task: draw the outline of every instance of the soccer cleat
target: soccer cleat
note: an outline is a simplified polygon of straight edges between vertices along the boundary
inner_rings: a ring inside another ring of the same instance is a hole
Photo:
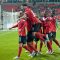
[[[46,54],[50,54],[50,51],[47,51]]]
[[[50,54],[53,54],[54,51],[51,52],[50,50]]]
[[[36,54],[34,50],[32,53],[27,56],[29,56],[34,57]]]
[[[36,55],[35,51],[33,51],[30,56],[33,57]]]
[[[48,51],[45,53],[49,54],[53,54],[54,51],[50,52],[52,51]]]
[[[34,56],[36,56],[34,55],[36,54],[34,50],[31,55]]]
[[[16,60],[19,60],[20,57],[17,56],[12,59]]]
[[[38,56],[39,54],[43,54],[42,53],[38,51],[36,54]]]

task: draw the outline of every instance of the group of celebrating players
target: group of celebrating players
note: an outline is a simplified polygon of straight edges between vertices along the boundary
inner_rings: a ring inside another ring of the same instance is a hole
[[[48,54],[52,54],[53,52],[52,46],[52,42],[53,40],[60,49],[60,45],[58,41],[57,39],[56,41],[56,17],[55,17],[53,12],[47,13],[47,11],[41,12],[41,18],[39,19],[35,13],[34,13],[32,9],[25,4],[24,3],[21,7],[22,12],[21,10],[19,14],[19,19],[17,23],[8,29],[11,29],[17,27],[18,27],[19,39],[19,45],[18,52],[18,56],[14,57],[14,59],[19,59],[22,51],[22,47],[27,50],[30,54],[29,56],[33,56],[32,57],[36,55],[41,54],[41,50],[42,50],[43,43],[47,46],[48,50],[47,52]],[[37,48],[37,44],[40,39],[40,49]]]

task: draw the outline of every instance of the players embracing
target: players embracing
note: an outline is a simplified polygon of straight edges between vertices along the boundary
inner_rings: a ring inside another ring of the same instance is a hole
[[[52,46],[52,40],[57,44],[60,49],[60,44],[59,43],[56,39],[56,20],[52,14],[52,17],[50,13],[46,14],[46,12],[44,12],[42,19],[41,17],[39,21],[39,18],[37,18],[35,13],[34,13],[32,9],[25,4],[24,3],[21,7],[21,9],[24,11],[20,12],[20,18],[18,22],[16,23],[18,24],[16,24],[9,29],[11,29],[17,27],[18,27],[19,39],[19,45],[18,52],[18,56],[17,56],[13,59],[19,59],[22,51],[22,47],[26,49],[28,52],[29,50],[30,56],[34,56],[40,54],[43,44],[43,43],[47,46],[48,50],[48,53],[51,54],[53,53]],[[40,39],[40,49],[37,49],[37,43]]]

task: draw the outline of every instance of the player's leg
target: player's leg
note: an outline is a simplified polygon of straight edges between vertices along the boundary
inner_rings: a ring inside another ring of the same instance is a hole
[[[48,34],[46,34],[46,38],[47,46],[49,53],[51,51],[52,53],[52,48],[51,44],[49,40]]]
[[[28,42],[28,45],[30,48],[31,49],[36,52],[37,52],[37,48],[36,50],[35,45],[34,47],[32,43],[34,42]]]
[[[32,33],[31,40],[30,41],[32,46],[36,48],[36,42],[35,39],[36,41],[36,36],[32,36],[34,35]]]
[[[52,40],[50,40],[51,46],[52,44]]]
[[[29,47],[32,51],[38,51],[34,48],[36,47],[32,45],[34,45],[33,42],[33,36],[31,30],[29,33],[28,31],[27,42],[27,43]]]
[[[37,38],[38,38],[42,41],[44,41],[43,35],[44,37],[44,35],[39,32],[38,32],[41,28],[41,24],[39,23],[37,24],[35,24],[34,27],[34,32],[33,30],[34,34],[33,35]],[[39,43],[41,44],[40,47],[40,51],[41,49],[43,44],[41,43],[43,42]],[[37,46],[37,41],[36,43],[36,48]]]
[[[22,51],[22,45],[23,45],[22,41],[22,37],[20,35],[19,38],[19,45],[18,52],[18,56],[14,57],[14,59],[19,59]]]
[[[39,52],[32,43],[34,43],[30,41],[29,43],[28,41],[28,46],[29,46],[31,50],[32,48],[32,52],[31,55],[34,56],[39,54]]]
[[[45,39],[43,40],[45,41],[40,40],[40,53],[42,50],[43,44],[44,42],[45,46],[46,46],[45,40],[46,42],[46,37],[44,33],[44,36],[40,36]]]
[[[18,52],[18,56],[17,56],[12,59],[19,59],[22,51],[22,43],[19,44]]]
[[[27,44],[27,40],[25,35],[22,40],[23,44],[23,48],[24,48],[31,53],[32,52]]]
[[[46,34],[46,42],[47,44],[48,51],[52,51],[52,47],[50,42],[49,39],[48,34]],[[40,40],[44,41],[45,39],[43,38],[45,35],[39,34],[41,33],[36,33],[36,36],[40,38]]]
[[[51,32],[49,33],[48,34],[49,40],[52,47],[52,32]]]
[[[58,40],[56,40],[56,32],[53,32],[53,37],[52,35],[53,39],[53,40],[60,49],[60,44]]]
[[[44,39],[45,35],[40,33],[41,32],[37,32],[36,35],[37,39],[38,37],[41,42],[40,43],[40,51],[39,49],[40,53],[43,45],[43,43],[45,39],[45,37]]]
[[[32,46],[36,49],[38,48],[36,48],[37,46],[35,41],[34,39],[32,43],[31,41]]]
[[[48,36],[51,44],[52,46],[52,34],[53,36],[52,31],[51,34],[50,32]]]
[[[50,42],[50,43],[52,47],[52,42],[53,38],[52,40],[53,33],[52,32],[48,34],[48,35]],[[54,52],[52,48],[52,54]]]
[[[40,41],[40,53],[42,51],[43,41]]]
[[[36,38],[35,40],[36,44],[35,47],[38,51],[38,44],[39,38]]]
[[[35,48],[38,49],[37,46],[39,40],[40,39],[35,36],[34,38]]]
[[[24,48],[31,53],[32,53],[32,51],[27,44],[24,44],[23,47]]]
[[[40,23],[37,24],[35,24],[32,29],[33,31],[33,36],[38,37],[36,35],[39,35],[38,30],[39,31],[41,27]],[[36,46],[37,48],[37,43],[36,42]],[[39,36],[40,38],[42,37],[40,36]],[[36,50],[39,51],[37,49]],[[42,38],[42,40],[43,40],[43,39]],[[35,51],[35,52],[36,52],[37,51]],[[37,34],[37,33],[38,33],[38,34]]]
[[[32,31],[29,31],[27,37],[27,45],[29,46],[30,50],[34,51],[33,50],[29,45],[32,44],[33,40],[32,35]]]
[[[35,36],[41,40],[42,41],[46,40],[43,38],[45,35],[40,33],[41,32],[37,32],[36,34],[35,32]]]
[[[19,46],[18,53],[18,57],[20,57],[22,50],[22,43],[20,43]]]

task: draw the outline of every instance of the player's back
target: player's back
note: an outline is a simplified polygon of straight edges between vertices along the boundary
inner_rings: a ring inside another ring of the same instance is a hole
[[[32,26],[31,22],[29,18],[28,17],[26,21],[27,23],[27,30],[30,31],[31,31],[32,27]]]
[[[31,20],[32,24],[40,22],[39,21],[39,20],[36,16],[36,15],[32,10],[31,8],[27,7],[25,9],[25,13],[26,13],[28,18]]]
[[[56,32],[56,18],[54,17],[52,17],[52,21],[51,21],[53,29],[52,31]]]
[[[48,20],[49,24],[48,22],[49,26],[49,30],[50,32],[55,31],[56,31],[56,25],[55,27],[56,23],[55,25],[56,21],[54,17],[48,17]]]

